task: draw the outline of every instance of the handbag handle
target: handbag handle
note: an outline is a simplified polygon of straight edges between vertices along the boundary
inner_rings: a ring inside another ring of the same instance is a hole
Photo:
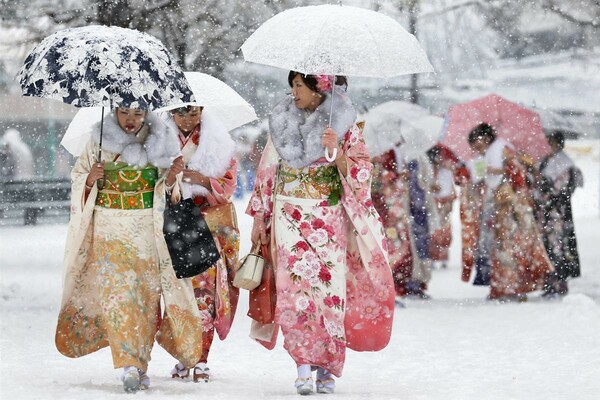
[[[260,237],[252,248],[251,251],[252,255],[253,254],[259,255],[260,249],[262,244],[260,239]]]

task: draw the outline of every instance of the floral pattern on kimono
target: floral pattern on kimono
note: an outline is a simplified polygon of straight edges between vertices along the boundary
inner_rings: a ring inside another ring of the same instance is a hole
[[[466,182],[461,186],[460,197],[461,242],[462,273],[461,278],[465,283],[470,281],[473,268],[476,262],[476,252],[478,243],[480,224],[480,217],[483,204],[483,198],[485,189],[482,183],[475,183],[471,182]]]
[[[342,191],[341,204],[330,205],[326,198],[296,198],[282,194],[273,197],[280,158],[269,139],[257,173],[255,188],[247,210],[251,216],[261,212],[266,218],[271,231],[270,252],[275,255],[276,281],[277,290],[276,323],[284,332],[284,347],[298,364],[320,365],[337,376],[341,375],[347,347],[360,351],[374,351],[385,347],[389,341],[393,316],[394,299],[393,282],[387,258],[387,244],[379,216],[375,210],[370,195],[370,187],[372,168],[360,128],[356,125],[344,136],[343,149],[349,171],[346,177],[340,176]],[[271,343],[264,343],[269,349]]]
[[[191,278],[197,305],[203,322],[202,339],[202,353],[197,362],[207,362],[208,357],[213,340],[215,329],[221,340],[226,338],[231,328],[237,307],[239,293],[239,289],[233,286],[233,278],[238,265],[239,253],[239,231],[230,227],[218,227],[211,230],[221,257],[214,265],[201,274]],[[225,172],[220,176],[207,176],[205,171],[198,171],[209,178],[210,189],[200,189],[201,193],[196,189],[193,193],[192,198],[195,204],[205,207],[230,203],[237,184],[237,162],[235,158],[231,158]],[[199,124],[185,141],[179,134],[185,163],[191,169],[195,169],[188,165],[200,144],[208,144],[205,140],[214,139],[214,130],[201,132]],[[197,161],[194,165],[203,165]],[[202,134],[210,137],[201,138]],[[228,132],[218,132],[223,135]],[[214,170],[210,170],[215,175]]]
[[[527,293],[542,288],[545,276],[553,270],[545,250],[534,218],[531,193],[526,180],[526,171],[512,149],[504,148],[504,172],[500,185],[494,189],[487,188],[483,197],[483,207],[479,235],[479,254],[488,255],[490,266],[490,299],[499,299]],[[487,213],[486,206],[490,209]]]
[[[394,280],[396,295],[405,296],[408,292],[407,286],[412,274],[412,266],[413,262],[411,249],[410,224],[408,213],[408,185],[404,178],[399,174],[393,149],[386,153],[373,159],[374,170],[372,184],[372,196],[374,205],[382,220],[388,244],[389,262],[391,267]]]
[[[176,279],[162,231],[165,196],[164,178],[158,180],[154,189],[153,208],[130,210],[112,209],[95,205],[98,189],[95,185],[84,202],[85,181],[98,152],[98,146],[91,140],[73,168],[71,214],[65,257],[64,289],[56,333],[56,346],[61,353],[69,357],[80,357],[110,345],[115,369],[131,365],[146,371],[156,333],[158,342],[170,353],[189,366],[194,365],[200,354],[202,322],[198,311],[193,305],[193,291],[190,282]],[[117,155],[105,150],[102,154],[103,160],[112,161]],[[165,303],[164,318],[160,321],[160,298],[162,294]]]

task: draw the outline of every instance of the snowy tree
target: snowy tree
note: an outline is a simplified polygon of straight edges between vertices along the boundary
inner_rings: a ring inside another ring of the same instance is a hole
[[[250,32],[271,16],[287,8],[304,4],[303,0],[275,0],[256,2],[233,0],[209,0],[200,2],[192,0],[36,0],[21,2],[3,0],[0,12],[1,24],[7,27],[18,27],[27,31],[20,35],[12,38],[4,45],[30,47],[48,35],[60,29],[93,24],[112,25],[135,29],[152,34],[160,39],[176,56],[185,70],[200,70],[220,77],[225,67],[239,55],[238,49]]]

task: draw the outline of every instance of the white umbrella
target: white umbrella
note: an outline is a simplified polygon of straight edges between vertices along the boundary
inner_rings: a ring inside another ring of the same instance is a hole
[[[412,73],[433,72],[433,68],[415,36],[409,33],[395,20],[383,14],[370,10],[350,6],[330,5],[321,5],[294,8],[281,12],[265,22],[245,41],[241,48],[245,60],[309,74],[319,74],[373,77],[389,77]]]
[[[228,131],[258,119],[252,106],[243,99],[236,91],[220,80],[204,73],[196,72],[185,72],[184,74],[197,102],[181,103],[157,110],[162,111],[186,105],[198,105],[203,107],[222,122]],[[93,125],[101,120],[101,108],[97,107],[81,108],[69,124],[61,143],[73,156],[79,156],[91,136]]]
[[[444,119],[434,115],[429,115],[411,122],[404,125],[403,134],[405,142],[402,146],[402,150],[407,159],[410,160],[418,157],[422,155],[428,150],[439,142],[444,124]]]
[[[223,123],[227,130],[231,130],[258,119],[257,118],[254,108],[233,89],[222,81],[210,75],[199,72],[183,72],[195,97],[196,102],[183,103],[178,106],[191,105],[203,106],[219,119]],[[178,107],[176,106],[169,106],[160,110],[166,110]]]
[[[364,138],[371,156],[376,156],[382,154],[387,151],[399,142],[404,142],[409,139],[409,135],[417,134],[414,129],[409,131],[410,125],[421,118],[431,115],[428,110],[420,106],[404,101],[388,101],[377,106],[368,111],[365,120]]]
[[[85,108],[80,108],[69,125],[60,143],[68,152],[77,157],[80,156],[91,136],[93,126],[101,120],[102,112],[102,107],[89,107]]]
[[[412,73],[433,72],[433,68],[416,38],[405,30],[400,24],[391,18],[374,11],[350,6],[332,5],[321,5],[294,8],[281,12],[265,22],[245,41],[241,48],[245,60],[309,74],[320,74],[371,77],[389,77]],[[331,160],[326,151],[327,160]]]

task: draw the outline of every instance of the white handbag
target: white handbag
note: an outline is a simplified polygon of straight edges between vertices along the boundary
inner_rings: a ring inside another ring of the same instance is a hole
[[[233,282],[233,286],[243,289],[252,290],[259,286],[262,280],[264,264],[265,262],[264,258],[259,254],[261,245],[259,240],[252,251],[241,260],[240,265],[236,272]]]

